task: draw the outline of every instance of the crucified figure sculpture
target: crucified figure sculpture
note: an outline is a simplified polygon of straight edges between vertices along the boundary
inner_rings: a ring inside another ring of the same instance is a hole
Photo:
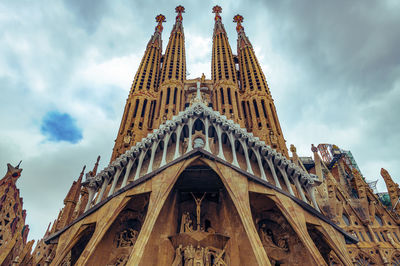
[[[193,197],[195,201],[196,205],[196,210],[197,222],[197,226],[196,230],[199,231],[200,229],[200,211],[201,203],[204,198],[206,194],[206,191],[201,198],[196,198],[192,192],[191,193],[191,194]]]

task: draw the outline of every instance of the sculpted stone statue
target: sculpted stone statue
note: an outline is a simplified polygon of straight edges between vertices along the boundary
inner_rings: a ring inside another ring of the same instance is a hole
[[[184,254],[184,258],[185,266],[194,266],[195,249],[194,248],[192,245],[188,245],[190,246],[185,247]]]
[[[175,258],[172,264],[172,266],[182,266],[182,245],[179,245],[177,249],[176,248]]]
[[[201,204],[206,194],[205,192],[201,198],[196,198],[192,192],[191,194],[193,197],[195,201],[196,205],[196,210],[197,222],[197,226],[196,230],[199,231],[200,229],[200,221],[201,215],[200,217],[201,208]]]
[[[124,230],[119,233],[116,238],[117,246],[117,247],[121,247],[132,246],[134,245],[137,239],[138,233],[139,232],[131,228]]]
[[[188,212],[185,212],[182,214],[181,225],[180,233],[187,232],[193,232],[193,227],[192,223],[193,223]]]
[[[198,246],[195,251],[194,262],[194,266],[204,266],[204,248],[199,246]]]

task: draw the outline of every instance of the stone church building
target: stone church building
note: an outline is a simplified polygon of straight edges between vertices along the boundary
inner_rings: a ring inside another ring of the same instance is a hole
[[[238,14],[233,18],[237,32],[237,54],[232,52],[221,16],[222,8],[216,5],[213,9],[215,23],[214,28],[210,80],[204,76],[194,79],[186,79],[185,41],[183,23],[184,7],[178,5],[176,18],[164,55],[162,47],[163,15],[156,16],[157,26],[148,43],[128,96],[109,165],[104,169],[98,169],[99,157],[92,171],[83,170],[66,195],[62,211],[31,254],[33,242],[25,241],[29,229],[25,222],[25,213],[15,183],[23,169],[9,165],[7,174],[0,182],[0,265],[172,265],[177,266],[274,265],[400,265],[400,219],[399,188],[385,169],[380,170],[388,189],[388,194],[376,194],[363,177],[351,153],[334,145],[322,144],[311,147],[313,157],[299,157],[293,144],[288,151],[269,86],[242,24],[244,18]]]

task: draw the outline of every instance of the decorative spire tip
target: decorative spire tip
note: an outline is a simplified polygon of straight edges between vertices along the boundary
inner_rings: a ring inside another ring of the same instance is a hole
[[[157,29],[155,30],[161,33],[163,30],[163,28],[162,23],[165,22],[166,22],[166,17],[164,15],[160,14],[158,15],[157,15],[155,19],[157,20],[155,21],[159,23],[158,24],[155,29]]]
[[[237,23],[237,25],[236,29],[238,33],[244,29],[242,25],[241,24],[243,21],[243,16],[242,16],[238,14],[234,16],[233,21],[233,22]]]
[[[182,13],[185,13],[185,8],[181,5],[180,5],[176,7],[175,10],[175,11],[178,15],[177,14],[176,18],[177,23],[178,21],[182,21],[183,20]]]
[[[218,14],[222,13],[222,8],[219,6],[217,5],[213,7],[212,12],[213,13],[215,13],[215,21],[220,20],[221,20],[221,16]]]

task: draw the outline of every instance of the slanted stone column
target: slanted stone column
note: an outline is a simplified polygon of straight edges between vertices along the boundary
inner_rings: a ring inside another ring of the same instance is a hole
[[[126,186],[127,185],[127,181],[132,167],[134,163],[134,158],[129,158],[128,164],[127,164],[125,173],[120,189]]]
[[[289,192],[292,196],[295,196],[289,180],[287,174],[285,170],[285,166],[286,166],[282,161],[281,163],[278,167],[279,170],[284,180]]]
[[[88,181],[85,185],[88,191],[88,201],[84,211],[85,212],[89,209],[93,200],[95,194],[98,188],[98,184],[96,182],[95,177],[90,176],[89,172],[87,175],[86,173],[86,180]]]
[[[275,170],[274,164],[272,162],[272,156],[269,154],[266,159],[266,161],[271,171],[275,184],[275,186],[281,189],[283,188],[281,186]]]
[[[266,175],[264,170],[264,166],[263,168],[261,157],[257,146],[256,148],[252,148],[253,151],[256,157],[257,161],[260,171],[261,179],[265,180],[266,182],[267,180]]]
[[[253,173],[250,161],[248,154],[248,148],[247,144],[244,140],[240,139],[239,140],[239,141],[241,144],[243,148],[246,161],[246,167],[248,168],[245,170],[251,174],[254,174],[254,171]]]
[[[192,138],[192,134],[193,124],[194,123],[193,118],[189,118],[188,125],[188,132],[189,130],[188,135],[189,133],[188,140],[188,146],[186,152],[187,153],[191,151],[192,150],[193,150]]]
[[[179,147],[180,143],[180,137],[183,127],[183,125],[181,124],[179,124],[176,130],[176,144],[174,158],[173,158],[174,160],[180,157],[180,150],[179,152],[180,145]]]
[[[222,159],[225,160],[226,160],[224,156],[222,144],[222,130],[220,125],[217,125],[216,128],[218,139],[218,145],[219,149],[218,154],[217,156]]]
[[[147,150],[143,149],[142,148],[141,154],[140,154],[138,163],[136,171],[134,178],[134,180],[137,180],[138,179],[140,175],[141,169],[145,155],[146,155]]]
[[[301,185],[299,181],[300,172],[299,171],[295,171],[295,172],[292,177],[293,180],[297,189],[297,190],[299,193],[301,197],[304,202],[308,202],[306,198],[303,190]]]
[[[114,175],[115,171],[113,167],[108,167],[103,173],[102,175],[103,183],[100,190],[99,194],[96,201],[96,204],[100,202],[102,202],[101,201],[103,197],[107,187],[110,181],[112,176]]]
[[[159,142],[160,141],[154,140],[153,139],[153,143],[151,149],[151,155],[150,160],[147,171],[147,174],[151,172],[152,172],[154,159],[155,155],[155,153],[157,149]],[[166,150],[166,148],[164,145],[164,150]],[[164,156],[164,152],[163,150],[163,154]],[[169,133],[168,135],[170,135]],[[168,145],[168,142],[167,143]]]
[[[235,148],[235,138],[233,132],[229,132],[228,136],[231,146],[233,159],[232,164],[240,168],[239,164],[237,160],[237,156]]]
[[[208,133],[209,127],[209,121],[207,117],[205,117],[203,121],[203,122],[205,129],[205,144],[204,149],[209,152],[211,153],[211,150],[209,144],[209,131]]]
[[[168,146],[169,140],[172,134],[173,133],[166,133],[166,135],[165,135],[163,140],[164,144],[162,158],[160,165],[160,167],[166,165],[166,159]],[[153,154],[153,151],[152,152]]]
[[[109,192],[107,196],[109,197],[110,196],[113,194],[114,194],[115,188],[117,183],[119,179],[119,177],[122,171],[122,168],[120,164],[117,164],[116,166],[117,170],[113,178],[114,178]]]

